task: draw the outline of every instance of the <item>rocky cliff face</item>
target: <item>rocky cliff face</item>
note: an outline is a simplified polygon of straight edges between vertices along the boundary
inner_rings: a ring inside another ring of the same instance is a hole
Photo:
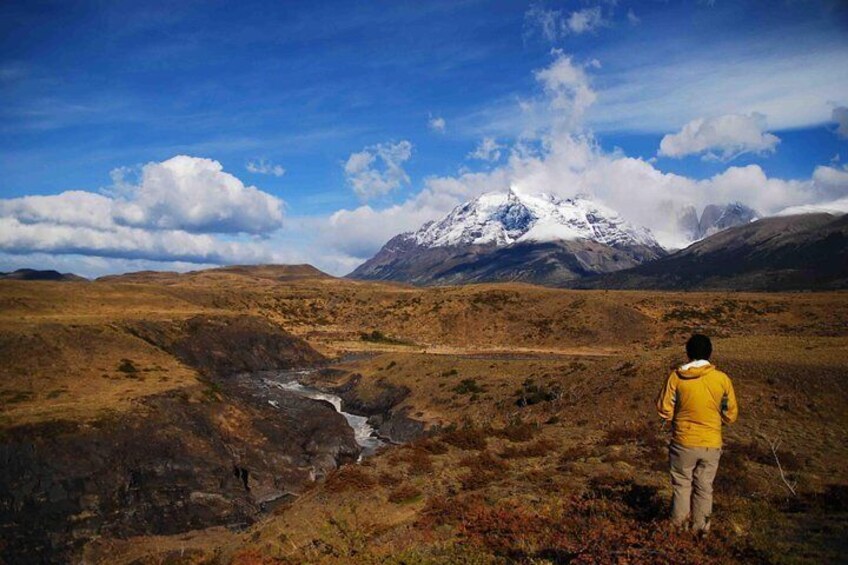
[[[345,462],[355,461],[361,450],[344,418],[331,405],[275,389],[262,388],[252,371],[289,368],[317,362],[323,358],[304,342],[261,319],[199,317],[179,322],[137,322],[128,325],[131,331],[200,370],[206,380],[193,389],[180,390],[145,398],[134,410],[86,424],[61,421],[6,429],[0,444],[0,523],[3,533],[0,557],[9,562],[66,562],[90,538],[101,535],[169,534],[214,525],[241,527],[255,520],[262,509],[301,491],[305,485]]]

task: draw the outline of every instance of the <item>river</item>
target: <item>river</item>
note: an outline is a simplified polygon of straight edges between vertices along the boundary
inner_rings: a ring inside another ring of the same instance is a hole
[[[297,371],[282,371],[272,376],[267,376],[262,379],[267,386],[275,387],[310,399],[326,401],[332,405],[340,414],[344,416],[355,435],[355,441],[363,448],[358,460],[371,455],[380,447],[387,443],[377,436],[376,429],[369,424],[367,417],[349,413],[342,410],[342,400],[339,396],[306,386],[300,383],[298,379],[313,372],[313,370],[301,370]],[[269,404],[277,408],[275,400],[268,400]]]

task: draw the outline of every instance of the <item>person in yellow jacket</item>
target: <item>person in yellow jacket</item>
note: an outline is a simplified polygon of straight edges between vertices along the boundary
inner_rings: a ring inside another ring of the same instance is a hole
[[[709,361],[712,351],[712,344],[707,336],[695,334],[687,341],[686,350],[689,361],[670,374],[657,399],[657,410],[660,417],[672,425],[672,440],[669,447],[670,472],[673,489],[671,521],[675,526],[684,527],[691,513],[692,528],[700,533],[709,530],[712,507],[712,484],[717,472],[722,448],[722,423],[731,424],[737,420],[738,408],[731,380],[726,374],[716,369]]]

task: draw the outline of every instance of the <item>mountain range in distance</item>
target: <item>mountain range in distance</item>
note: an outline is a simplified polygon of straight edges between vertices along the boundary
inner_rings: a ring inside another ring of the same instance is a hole
[[[685,208],[678,217],[679,227],[694,243],[681,250],[664,250],[649,230],[629,223],[613,210],[585,197],[563,199],[547,194],[528,195],[513,192],[488,193],[456,207],[442,219],[426,223],[418,231],[399,234],[388,241],[377,254],[346,276],[353,279],[400,282],[423,286],[502,282],[517,282],[567,288],[684,290],[822,290],[848,288],[848,216],[821,213],[760,218],[757,212],[740,203],[707,206],[699,216],[693,207]],[[240,276],[284,282],[300,278],[331,277],[310,265],[231,266],[185,274],[148,271],[101,277],[98,281],[133,282],[166,282],[187,276]],[[49,270],[20,269],[11,273],[0,273],[0,280],[45,281],[87,281],[77,275]]]
[[[678,219],[681,230],[695,243],[680,251],[665,250],[648,230],[628,223],[616,212],[583,196],[564,200],[548,194],[528,195],[513,192],[488,193],[457,207],[441,220],[424,224],[419,230],[394,236],[377,254],[349,274],[349,278],[405,282],[420,285],[443,285],[511,281],[562,287],[587,288],[648,288],[673,290],[707,288],[750,290],[786,290],[842,288],[848,285],[844,215],[812,214],[758,219],[759,213],[739,202],[706,206],[699,218],[693,206],[684,209]]]
[[[87,281],[88,279],[72,273],[63,273],[53,270],[40,270],[24,268],[16,270],[12,272],[0,272],[0,280],[44,281],[72,282]]]
[[[681,290],[752,290],[756,291],[823,290],[848,288],[848,215],[834,216],[825,212],[799,215],[770,217],[719,232],[668,256],[629,269],[575,281],[568,286],[573,288]]]

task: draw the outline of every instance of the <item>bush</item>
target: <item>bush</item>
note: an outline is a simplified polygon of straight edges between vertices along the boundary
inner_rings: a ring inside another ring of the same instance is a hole
[[[391,474],[386,472],[381,472],[378,478],[379,484],[386,487],[392,487],[396,486],[402,482],[402,478],[396,475]]]
[[[460,449],[467,450],[482,450],[486,449],[487,434],[482,430],[477,428],[467,427],[466,428],[447,430],[442,434],[441,439],[445,442]]]
[[[424,437],[419,439],[412,444],[413,447],[423,450],[432,455],[441,455],[448,452],[448,448],[444,443],[429,437]]]
[[[126,374],[130,374],[138,372],[138,370],[133,361],[129,359],[121,359],[120,363],[117,370]]]
[[[553,441],[545,439],[541,439],[521,447],[513,446],[508,446],[501,452],[500,456],[507,459],[522,458],[544,457],[556,446]]]
[[[422,493],[420,490],[411,485],[401,485],[392,491],[388,496],[388,500],[393,503],[400,504],[414,502],[420,499]]]
[[[423,475],[431,473],[433,470],[432,462],[429,455],[426,451],[418,449],[411,450],[407,460],[408,465],[407,470],[411,475]]]
[[[325,489],[330,492],[342,492],[352,490],[362,491],[371,490],[377,483],[373,476],[360,466],[354,465],[348,465],[340,468],[331,473],[327,478],[324,485]]]
[[[400,345],[411,345],[412,343],[408,341],[390,337],[378,330],[374,330],[370,332],[364,332],[360,334],[360,339],[367,342]]]
[[[536,385],[532,379],[527,379],[519,389],[515,392],[515,396],[520,397],[515,401],[516,406],[523,407],[545,402],[549,402],[554,400],[560,396],[560,389],[556,387],[547,388],[543,386]]]
[[[464,379],[456,386],[451,389],[454,392],[458,394],[472,394],[485,392],[487,390],[485,388],[477,384],[476,379],[470,378],[468,379]]]
[[[539,430],[537,425],[521,422],[512,422],[504,428],[495,432],[498,436],[506,439],[512,442],[523,442],[531,440],[536,435]]]
[[[666,441],[660,434],[660,424],[651,422],[641,422],[621,425],[613,427],[607,430],[605,436],[605,445],[621,445],[634,444],[649,447],[658,445],[662,446],[666,446]]]
[[[468,467],[469,473],[461,478],[460,481],[463,489],[468,490],[474,490],[487,485],[496,480],[504,477],[510,466],[504,461],[491,455],[489,452],[483,452],[475,456],[468,456],[459,461],[460,466]]]

